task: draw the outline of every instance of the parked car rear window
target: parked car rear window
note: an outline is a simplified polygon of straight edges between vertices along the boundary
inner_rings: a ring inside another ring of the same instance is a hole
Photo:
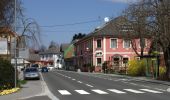
[[[24,71],[26,72],[35,72],[39,71],[35,68],[29,68]]]

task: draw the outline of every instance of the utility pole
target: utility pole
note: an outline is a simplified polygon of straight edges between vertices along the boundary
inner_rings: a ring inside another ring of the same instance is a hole
[[[14,30],[15,34],[14,39],[15,37],[14,42],[15,42],[14,45],[14,55],[15,67],[14,65],[15,69],[15,89],[17,86],[17,49],[16,51],[17,45],[16,47],[17,43],[16,30],[16,2],[18,1],[15,0],[14,3],[15,1],[14,6]]]

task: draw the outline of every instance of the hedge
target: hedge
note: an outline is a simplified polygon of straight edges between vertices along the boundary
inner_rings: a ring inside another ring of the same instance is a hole
[[[10,61],[2,59],[1,57],[0,60],[0,90],[13,88],[14,86],[14,81],[15,83],[14,79],[16,78],[14,78],[15,74],[14,75],[15,71],[14,68],[11,64]]]

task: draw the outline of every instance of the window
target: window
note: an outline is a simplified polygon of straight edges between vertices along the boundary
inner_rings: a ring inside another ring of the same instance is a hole
[[[140,41],[139,39],[139,48],[144,47],[146,47],[146,42],[144,38],[143,37]]]
[[[128,60],[128,58],[123,58],[123,64],[127,64]]]
[[[97,48],[101,48],[101,39],[98,39],[97,42]]]
[[[119,65],[119,58],[114,58],[113,61],[114,59],[114,64],[117,65]]]
[[[90,41],[92,40],[88,41],[88,46],[86,46],[90,49],[92,49],[92,41]]]
[[[117,48],[117,39],[111,39],[111,48]]]
[[[135,57],[136,60],[140,60],[140,57]]]
[[[101,58],[97,58],[97,65],[101,66],[102,63]]]
[[[130,40],[125,39],[124,42],[124,48],[130,48]]]

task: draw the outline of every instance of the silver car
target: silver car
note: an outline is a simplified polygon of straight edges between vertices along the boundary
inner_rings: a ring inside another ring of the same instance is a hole
[[[24,72],[24,78],[25,80],[30,79],[35,79],[39,80],[40,79],[40,75],[38,69],[34,67],[29,67],[31,68],[26,68]]]

